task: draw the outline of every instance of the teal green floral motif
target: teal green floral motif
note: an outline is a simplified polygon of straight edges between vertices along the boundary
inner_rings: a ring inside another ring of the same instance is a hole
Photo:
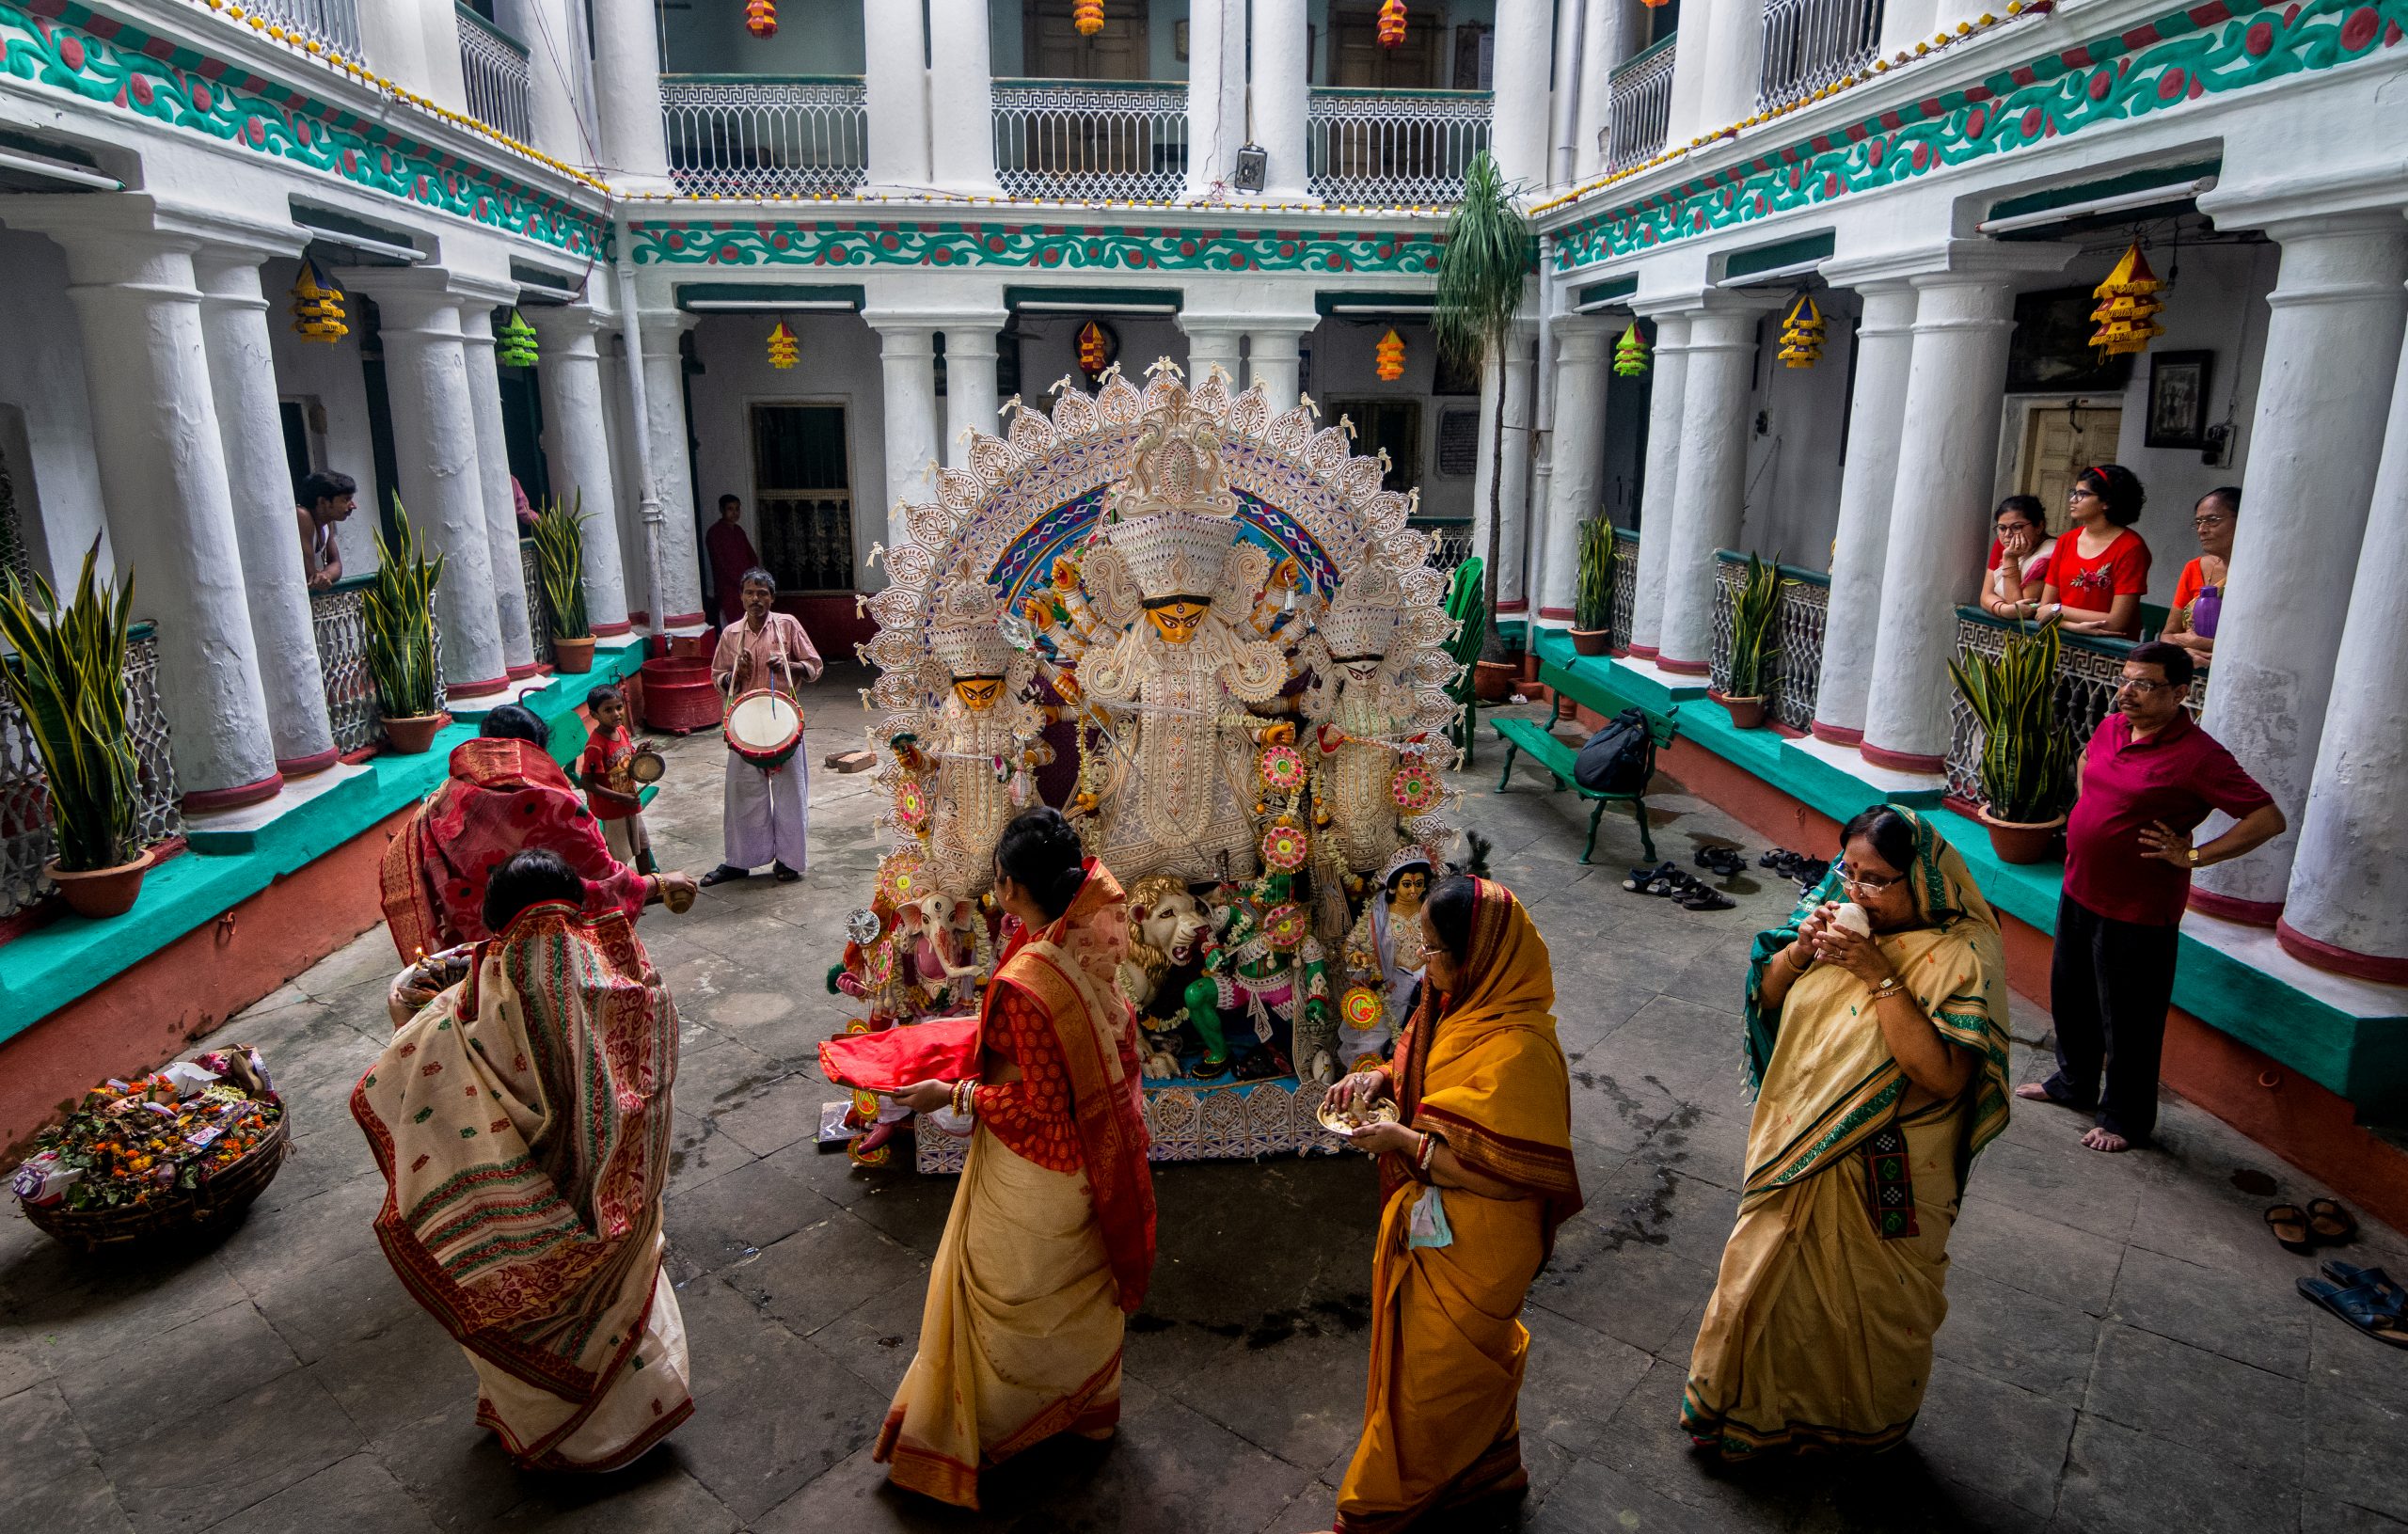
[[[594,214],[519,185],[494,171],[424,146],[282,82],[260,76],[65,0],[0,0],[0,85],[21,83],[65,94],[341,179],[357,186],[521,236],[576,256],[597,255],[607,243],[605,228]]]
[[[1567,270],[1900,182],[2093,128],[2179,107],[2201,97],[2332,68],[2400,43],[2408,22],[2408,0],[2311,0],[2274,6],[2260,0],[2209,0],[2119,34],[2103,35],[1988,77],[1714,170],[1661,195],[1590,215],[1567,227],[1558,236],[1556,266]]]
[[[1301,272],[1419,276],[1435,274],[1439,244],[1438,230],[1402,232],[1231,230],[926,222],[714,220],[642,222],[630,226],[637,263],[737,266],[1000,266],[1033,270],[1166,272]]]

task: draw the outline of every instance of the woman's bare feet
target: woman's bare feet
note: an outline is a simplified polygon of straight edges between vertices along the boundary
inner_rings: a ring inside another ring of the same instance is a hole
[[[2083,1136],[2082,1145],[2098,1151],[2109,1153],[2122,1152],[2131,1148],[2129,1141],[2124,1137],[2101,1127],[2095,1127]]]
[[[2040,1083],[2027,1083],[2014,1087],[2014,1096],[2024,1100],[2046,1102],[2053,1101]]]

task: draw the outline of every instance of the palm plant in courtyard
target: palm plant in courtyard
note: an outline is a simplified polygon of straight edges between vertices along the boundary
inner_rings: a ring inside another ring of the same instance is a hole
[[[1466,167],[1463,196],[1449,222],[1439,261],[1432,329],[1438,347],[1460,365],[1496,367],[1497,395],[1492,433],[1487,536],[1484,557],[1484,608],[1490,614],[1496,611],[1499,565],[1504,404],[1502,363],[1532,264],[1529,228],[1491,154],[1483,150]],[[1492,625],[1483,640],[1482,658],[1502,658],[1505,650]]]

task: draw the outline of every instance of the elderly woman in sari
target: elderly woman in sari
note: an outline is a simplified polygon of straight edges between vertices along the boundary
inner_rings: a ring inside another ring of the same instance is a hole
[[[1355,1130],[1354,1144],[1379,1156],[1385,1204],[1375,1255],[1370,1368],[1364,1431],[1339,1491],[1335,1534],[1360,1534],[1439,1526],[1448,1511],[1516,1494],[1527,1487],[1515,1410],[1530,1338],[1517,1314],[1562,1222],[1582,1201],[1570,1148],[1568,1074],[1551,1014],[1555,995],[1547,949],[1524,909],[1501,884],[1460,875],[1440,881],[1421,913],[1427,971],[1422,1000],[1386,1066],[1350,1076],[1334,1090],[1356,1111],[1386,1099],[1398,1117]]]
[[[1785,925],[1756,939],[1747,993],[1747,1071],[1759,1095],[1751,1125],[1743,1197],[1693,1352],[1681,1418],[1694,1443],[1732,1460],[1787,1447],[1883,1449],[1909,1431],[1928,1380],[1933,1337],[1945,1314],[1946,1246],[1970,1161],[2007,1122],[2007,999],[1999,924],[1958,856],[1913,812],[1879,805],[1843,828],[1843,860]]]
[[[677,1020],[667,991],[644,959],[625,909],[584,914],[585,882],[553,851],[528,848],[509,857],[484,883],[483,925],[494,934],[476,944],[469,973],[404,1022],[356,1085],[350,1103],[388,1186],[373,1229],[397,1275],[466,1352],[478,1378],[479,1416],[522,1469],[607,1471],[633,1462],[690,1415],[689,1368],[679,1307],[663,1268],[662,1196],[667,1178]]]
[[[919,1082],[894,1096],[913,1110],[969,1117],[973,1125],[968,1158],[933,1266],[915,1354],[873,1449],[897,1486],[975,1510],[978,1472],[1061,1432],[1107,1439],[1118,1424],[1124,1317],[1141,1304],[1155,1257],[1155,1216],[1133,1018],[1114,981],[1129,943],[1125,896],[1101,862],[1084,857],[1077,833],[1058,811],[1039,806],[1017,816],[1004,828],[995,855],[995,894],[1023,928],[1005,953],[979,1020],[976,1076]]]

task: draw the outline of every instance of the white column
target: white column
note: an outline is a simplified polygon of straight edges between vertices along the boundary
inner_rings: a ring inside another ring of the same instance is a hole
[[[2014,280],[1996,275],[1951,272],[1915,277],[1918,294],[1887,545],[1861,750],[1869,762],[1897,770],[1936,772],[1943,768],[1950,737],[1950,682],[1945,665],[1956,650],[1956,605],[1972,593],[1981,569],[1987,511],[1994,485],[2007,352],[2013,323]]]
[[[1577,150],[1575,139],[1583,89],[1582,75],[1588,71],[1588,60],[1582,50],[1589,10],[1614,5],[1614,0],[1557,0],[1553,49],[1552,98],[1549,131],[1548,184],[1566,185],[1573,178]],[[1605,90],[1605,75],[1599,71],[1590,95]]]
[[[520,312],[538,332],[545,442],[552,496],[563,504],[580,504],[591,518],[583,526],[584,592],[589,620],[595,636],[607,638],[630,630],[614,471],[607,429],[596,338],[605,322],[588,307],[528,307]]]
[[[356,274],[353,286],[376,299],[399,478],[397,492],[415,530],[446,561],[436,593],[436,617],[441,629],[446,692],[464,701],[505,690],[509,682],[495,590],[493,547],[458,294],[444,286],[445,274],[430,271],[380,271]]]
[[[467,107],[464,66],[461,54],[460,26],[455,7],[428,1],[419,10],[425,36],[424,73],[420,82],[413,82],[414,87],[440,106],[464,114]]]
[[[1581,78],[1575,113],[1573,172],[1576,181],[1586,181],[1602,175],[1606,157],[1602,140],[1608,126],[1609,74],[1624,56],[1622,21],[1626,0],[1586,0],[1580,59]]]
[[[1547,182],[1552,0],[1497,0],[1493,59],[1492,151],[1506,182],[1534,193]]]
[[[414,91],[425,93],[428,33],[418,5],[396,0],[392,3],[366,5],[357,8],[356,17],[364,60],[372,71]]]
[[[1600,320],[1566,315],[1555,321],[1556,367],[1552,461],[1538,616],[1542,619],[1571,619],[1577,579],[1579,526],[1584,520],[1602,515],[1607,362],[1612,337]]]
[[[289,776],[322,770],[337,760],[296,528],[293,488],[285,452],[261,263],[271,251],[213,245],[194,257],[213,390],[227,467],[237,541],[277,767]],[[293,256],[297,247],[272,253]]]
[[[2349,686],[2336,691],[2325,715],[2278,936],[2286,948],[2308,963],[2391,985],[2408,985],[2408,542],[2389,532],[2408,521],[2408,367],[2401,367],[2395,387],[2368,524],[2387,531],[2363,543],[2338,653],[2347,658]]]
[[[1503,358],[1482,370],[1481,467],[1475,474],[1472,550],[1486,560],[1490,549],[1491,476],[1496,476],[1498,526],[1496,564],[1497,616],[1524,615],[1529,605],[1525,580],[1529,530],[1534,325],[1517,324]],[[1497,425],[1500,409],[1504,424],[1500,437]]]
[[[946,361],[946,399],[943,460],[949,467],[967,467],[969,446],[967,434],[974,430],[991,435],[1001,435],[996,382],[997,339],[1003,317],[999,316],[958,324],[949,321],[943,329]]]
[[[990,45],[990,0],[929,0],[931,63],[928,76],[932,182],[939,188],[958,193],[992,195],[998,190],[994,162]]]
[[[2216,913],[2271,923],[2285,897],[2324,719],[2339,662],[2344,614],[2337,594],[2350,588],[2361,556],[2389,401],[2373,382],[2396,376],[2408,308],[2408,231],[2396,211],[2334,214],[2268,227],[2283,249],[2269,315],[2243,485],[2245,507],[2230,561],[2236,577],[2219,625],[2204,725],[2276,799],[2291,828],[2247,857],[2202,870],[2194,883]]]
[[[1208,377],[1212,367],[1218,365],[1228,377],[1232,393],[1238,390],[1242,380],[1241,331],[1234,327],[1189,323],[1189,317],[1181,315],[1180,324],[1188,339],[1189,355],[1186,372],[1189,387],[1200,387]]]
[[[1673,507],[1664,569],[1664,593],[1658,662],[1667,671],[1700,675],[1708,672],[1718,571],[1716,550],[1736,542],[1742,522],[1750,394],[1762,310],[1751,303],[1735,303],[1696,312],[1690,323]]]
[[[1911,356],[1917,293],[1901,280],[1856,284],[1864,308],[1857,340],[1854,393],[1847,430],[1848,451],[1842,478],[1814,734],[1822,738],[1851,746],[1861,742],[1871,685],[1873,651],[1878,629],[1881,593]]]
[[[681,337],[698,322],[689,311],[645,311],[642,315],[645,422],[651,468],[661,514],[659,543],[665,616],[659,621],[662,627],[689,627],[709,621],[702,593],[697,506],[692,482]]]
[[[888,517],[884,544],[892,549],[909,542],[909,528],[901,513],[902,505],[932,503],[937,494],[933,470],[938,452],[933,372],[932,325],[881,321],[865,315],[879,334],[883,380],[883,434]]]
[[[1190,0],[1190,51],[1188,79],[1188,166],[1185,195],[1193,201],[1227,195],[1236,152],[1247,140],[1245,106],[1246,0]]]
[[[1252,78],[1253,120],[1257,139],[1267,154],[1265,199],[1291,203],[1307,198],[1308,37],[1306,0],[1253,0]]]
[[[620,192],[666,190],[671,187],[659,87],[660,56],[655,0],[594,0],[594,82],[602,150],[613,186]]]
[[[135,613],[160,624],[159,693],[168,720],[178,782],[190,808],[224,808],[270,797],[281,786],[243,576],[241,544],[205,345],[201,306],[191,256],[199,242],[151,229],[146,198],[128,194],[104,198],[14,198],[8,210],[11,226],[42,229],[66,249],[70,296],[80,323],[91,418],[105,433],[96,463],[118,570],[135,576]]]
[[[1273,329],[1255,329],[1248,331],[1251,382],[1261,384],[1274,414],[1294,408],[1300,402],[1300,350],[1301,331],[1285,327]]]
[[[927,187],[932,181],[929,126],[930,88],[921,5],[884,0],[863,0],[866,53],[867,182],[874,188],[892,190]]]
[[[1722,0],[1703,9],[1703,15],[1684,30],[1683,55],[1675,68],[1687,66],[1687,45],[1693,36],[1703,42],[1706,70],[1700,103],[1700,123],[1691,133],[1716,133],[1754,114],[1762,55],[1763,8],[1760,0]]]
[[[584,62],[582,0],[521,0],[517,13],[524,29],[518,37],[530,53],[530,109],[533,147],[557,159],[578,166],[594,163],[600,147],[588,148],[588,130],[578,119],[578,72]]]
[[[534,652],[516,514],[500,403],[491,293],[466,294],[459,312],[467,396],[476,454],[478,497],[483,511],[494,606],[506,677],[515,680],[533,674],[543,660]]]
[[[1682,418],[1687,371],[1687,345],[1693,315],[1688,311],[1666,310],[1653,314],[1656,339],[1652,352],[1649,429],[1645,456],[1638,561],[1635,572],[1630,653],[1638,658],[1653,659],[1659,654],[1666,585],[1677,492]]]

